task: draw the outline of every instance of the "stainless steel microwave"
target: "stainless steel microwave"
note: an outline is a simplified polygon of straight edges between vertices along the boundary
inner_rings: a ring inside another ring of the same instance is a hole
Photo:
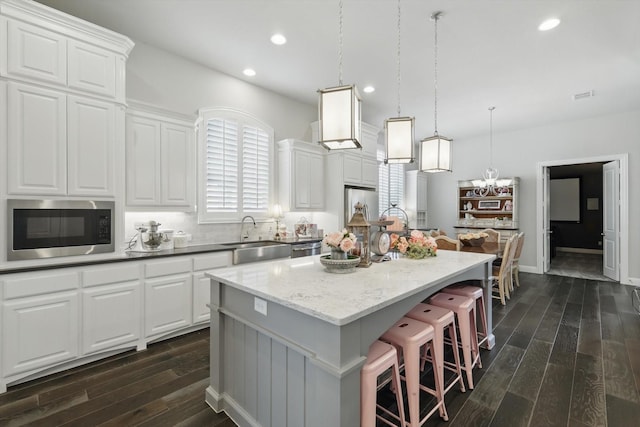
[[[7,257],[9,261],[114,252],[114,202],[106,201],[31,200],[9,199],[7,205],[8,240]]]

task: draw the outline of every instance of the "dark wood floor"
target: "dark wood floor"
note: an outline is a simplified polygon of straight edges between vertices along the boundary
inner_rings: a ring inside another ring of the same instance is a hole
[[[548,275],[544,276],[521,273],[522,288],[517,289],[506,307],[494,305],[494,329],[497,345],[492,351],[482,351],[483,369],[475,371],[476,389],[463,393],[453,389],[445,396],[450,419],[447,424],[434,417],[425,425],[472,426],[608,426],[612,427],[638,425],[640,418],[640,317],[632,308],[630,287],[614,283]],[[215,414],[204,402],[204,391],[208,382],[208,329],[152,345],[145,351],[126,353],[101,361],[13,387],[0,396],[0,426],[32,425],[37,426],[90,426],[101,425],[124,426],[207,426],[229,427],[235,425],[223,414]],[[389,398],[381,392],[381,399]]]

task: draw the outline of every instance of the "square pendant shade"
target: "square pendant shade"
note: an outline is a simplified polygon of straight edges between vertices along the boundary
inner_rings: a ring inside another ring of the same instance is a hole
[[[329,88],[319,91],[319,143],[329,150],[350,149],[361,148],[360,140],[361,138],[361,100],[355,85]]]
[[[434,172],[451,171],[452,145],[452,139],[436,135],[431,137],[423,139],[421,142],[420,170],[424,172]]]
[[[385,164],[413,163],[414,159],[414,117],[400,117],[398,118],[392,118],[385,120]]]

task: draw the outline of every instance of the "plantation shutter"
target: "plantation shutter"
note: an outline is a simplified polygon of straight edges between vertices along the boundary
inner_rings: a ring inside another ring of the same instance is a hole
[[[206,212],[232,212],[238,210],[239,189],[238,176],[238,156],[239,152],[238,135],[238,125],[236,121],[215,118],[207,120],[206,146]]]
[[[263,212],[268,210],[269,194],[269,135],[264,131],[258,128],[244,125],[243,128],[243,156],[242,160],[243,164],[243,192],[242,196],[243,200],[243,211],[248,212]]]
[[[379,209],[379,216],[389,207],[389,170],[388,165],[385,165],[384,161],[385,153],[381,150],[377,151],[378,169],[379,169],[378,174],[378,189],[379,199],[378,203]]]
[[[404,185],[404,164],[385,164],[384,159],[385,155],[384,151],[377,151],[377,157],[379,168],[379,181],[378,185],[379,203],[379,215],[387,209],[393,204],[400,207],[403,203]]]

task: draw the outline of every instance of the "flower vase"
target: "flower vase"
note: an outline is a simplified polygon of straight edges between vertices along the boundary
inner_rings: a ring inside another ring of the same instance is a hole
[[[346,260],[348,259],[347,252],[343,251],[340,249],[336,248],[332,248],[331,251],[331,259],[336,260]]]

